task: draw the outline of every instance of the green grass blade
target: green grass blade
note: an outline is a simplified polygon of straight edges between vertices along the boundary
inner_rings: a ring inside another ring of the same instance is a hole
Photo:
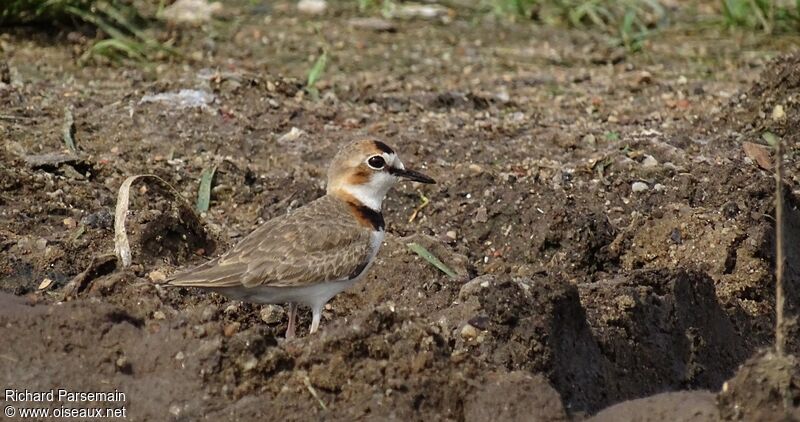
[[[128,20],[128,19],[120,10],[105,2],[98,2],[96,5],[97,9],[104,13],[113,20],[120,26],[132,34],[137,38],[146,43],[151,43],[154,41]]]
[[[64,10],[69,13],[99,28],[113,38],[123,40],[129,39],[129,37],[120,30],[114,27],[97,15],[73,6],[66,6]]]
[[[417,243],[413,242],[406,245],[412,251],[424,259],[429,263],[447,275],[452,278],[456,278],[457,274],[429,251],[423,246]]]
[[[134,60],[141,61],[146,60],[146,55],[140,50],[144,47],[138,44],[137,47],[132,46],[131,43],[125,42],[111,38],[113,39],[102,40],[96,43],[80,57],[80,61],[83,62],[87,61],[91,57],[97,55],[106,57],[112,60],[118,60],[116,53],[121,53]]]
[[[326,67],[327,63],[327,52],[323,50],[323,52],[317,59],[308,74],[307,83],[307,88],[313,88],[320,78],[324,71]]]
[[[205,169],[202,174],[197,198],[196,209],[198,213],[208,212],[210,204],[211,186],[215,171],[216,171],[216,166],[212,166],[212,167]]]

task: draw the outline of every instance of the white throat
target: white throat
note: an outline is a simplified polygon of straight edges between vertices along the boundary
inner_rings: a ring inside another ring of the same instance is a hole
[[[385,173],[374,173],[368,183],[356,185],[345,184],[341,189],[355,198],[366,206],[376,211],[381,212],[382,202],[388,191],[395,184],[395,177]]]

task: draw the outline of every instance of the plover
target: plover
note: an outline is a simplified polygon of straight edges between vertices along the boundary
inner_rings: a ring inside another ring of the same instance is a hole
[[[337,294],[353,285],[366,274],[374,260],[384,238],[384,220],[381,211],[382,202],[389,189],[402,178],[423,183],[436,183],[433,179],[419,172],[406,169],[392,148],[380,141],[362,140],[345,145],[334,157],[327,172],[327,188],[324,196],[286,214],[265,222],[223,255],[171,279],[168,284],[174,286],[197,287],[217,292],[230,298],[262,304],[289,304],[287,338],[295,335],[297,305],[304,305],[312,309],[311,334],[318,330],[323,306]]]

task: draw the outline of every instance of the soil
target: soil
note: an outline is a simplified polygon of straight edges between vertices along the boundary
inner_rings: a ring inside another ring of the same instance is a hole
[[[144,65],[77,64],[88,35],[80,31],[6,28],[0,40],[0,176],[0,335],[0,383],[9,389],[122,390],[130,420],[264,420],[585,420],[769,420],[798,418],[797,367],[794,357],[765,358],[774,336],[775,156],[763,133],[783,138],[788,352],[800,353],[796,322],[800,301],[800,181],[799,176],[800,58],[792,39],[676,27],[650,38],[641,54],[625,54],[591,32],[550,28],[457,10],[444,21],[392,20],[393,32],[350,25],[360,14],[352,3],[332,3],[324,16],[304,16],[290,3],[237,2],[227,8],[223,19],[194,29],[171,27],[157,33],[172,40],[183,55]],[[300,337],[286,341],[283,309],[240,303],[194,289],[165,289],[159,280],[223,252],[260,223],[323,195],[327,162],[342,143],[365,136],[392,144],[407,165],[424,171],[439,181],[436,185],[399,184],[384,203],[388,237],[367,278],[326,306],[320,333],[308,335],[310,312],[301,313]],[[176,188],[183,199],[194,205],[202,172],[215,166],[210,208],[199,220],[177,210],[172,194],[149,184],[135,184],[127,224],[134,265],[124,269],[114,256],[114,212],[119,186],[132,174],[156,174]],[[214,96],[201,106],[186,107],[142,100],[143,96],[197,89]],[[316,100],[303,88],[307,72],[323,49],[330,56]],[[458,274],[450,278],[406,248],[409,241],[423,244]],[[63,137],[66,109],[71,110],[77,154],[66,150]]]

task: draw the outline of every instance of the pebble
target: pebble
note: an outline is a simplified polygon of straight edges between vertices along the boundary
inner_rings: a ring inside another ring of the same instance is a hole
[[[648,154],[642,162],[642,166],[646,168],[650,168],[654,167],[658,165],[658,161],[653,157],[649,155]]]
[[[456,231],[452,230],[448,231],[447,230],[446,235],[447,237],[454,240],[457,239],[457,235]]]
[[[252,356],[251,357],[243,362],[242,367],[243,371],[249,371],[253,369],[258,365],[258,361],[259,360]]]
[[[372,30],[378,32],[392,32],[396,30],[396,26],[392,23],[384,19],[371,17],[365,18],[353,18],[348,21],[349,25],[354,28]]]
[[[780,121],[786,118],[786,114],[783,106],[779,104],[773,108],[772,115],[772,120],[776,122]]]
[[[446,18],[450,12],[448,8],[437,5],[409,4],[405,4],[398,7],[391,13],[392,17],[407,18],[405,19],[416,18],[429,19]]]
[[[489,287],[495,279],[495,275],[487,274],[475,278],[464,284],[461,288],[458,296],[459,300],[463,301],[467,299],[472,296],[477,296],[482,289]]]
[[[154,283],[162,283],[167,280],[166,279],[166,275],[161,272],[162,271],[155,270],[153,271],[152,271],[148,274],[148,278]]]
[[[485,206],[480,206],[476,212],[476,215],[475,220],[480,223],[484,223],[488,221],[488,211]]]
[[[632,185],[632,191],[637,193],[646,191],[650,188],[649,187],[646,183],[642,182],[634,182]]]
[[[113,218],[110,212],[105,209],[103,209],[86,216],[81,219],[81,223],[92,228],[108,228],[112,227],[113,223]]]
[[[161,15],[163,19],[174,24],[180,24],[197,25],[209,21],[213,14],[220,12],[223,8],[222,4],[217,2],[210,3],[206,0],[179,0],[164,9]]]
[[[285,313],[283,307],[276,305],[266,305],[262,307],[260,312],[260,316],[263,322],[267,324],[274,324],[279,322],[282,320]]]
[[[495,93],[495,99],[502,103],[507,103],[511,101],[508,91],[503,88],[504,89],[502,89]]]
[[[470,324],[467,324],[462,327],[460,334],[462,338],[466,341],[471,341],[478,337],[478,331],[475,327]]]
[[[121,357],[117,358],[115,363],[117,368],[125,372],[130,370],[130,363],[126,357],[124,356],[119,356]]]
[[[666,189],[666,186],[662,184],[658,183],[654,185],[654,190],[660,192]]]
[[[153,314],[153,318],[157,320],[163,320],[167,317],[166,316],[163,311],[155,311]]]
[[[277,141],[279,143],[286,143],[295,141],[307,133],[305,131],[296,127],[292,127],[289,132],[279,137]]]
[[[205,327],[201,325],[196,325],[192,328],[194,335],[198,338],[202,338],[206,336],[207,335],[207,331]]]
[[[77,222],[73,218],[69,217],[62,219],[62,223],[66,228],[71,229],[75,228],[77,226]]]
[[[225,326],[223,330],[225,337],[231,337],[238,332],[240,326],[240,322],[234,322]]]
[[[297,10],[303,13],[315,15],[321,14],[325,12],[327,8],[327,2],[324,0],[300,0],[297,5]]]
[[[636,85],[644,85],[653,82],[653,77],[651,73],[646,71],[642,71],[637,73],[634,79],[635,86]]]

